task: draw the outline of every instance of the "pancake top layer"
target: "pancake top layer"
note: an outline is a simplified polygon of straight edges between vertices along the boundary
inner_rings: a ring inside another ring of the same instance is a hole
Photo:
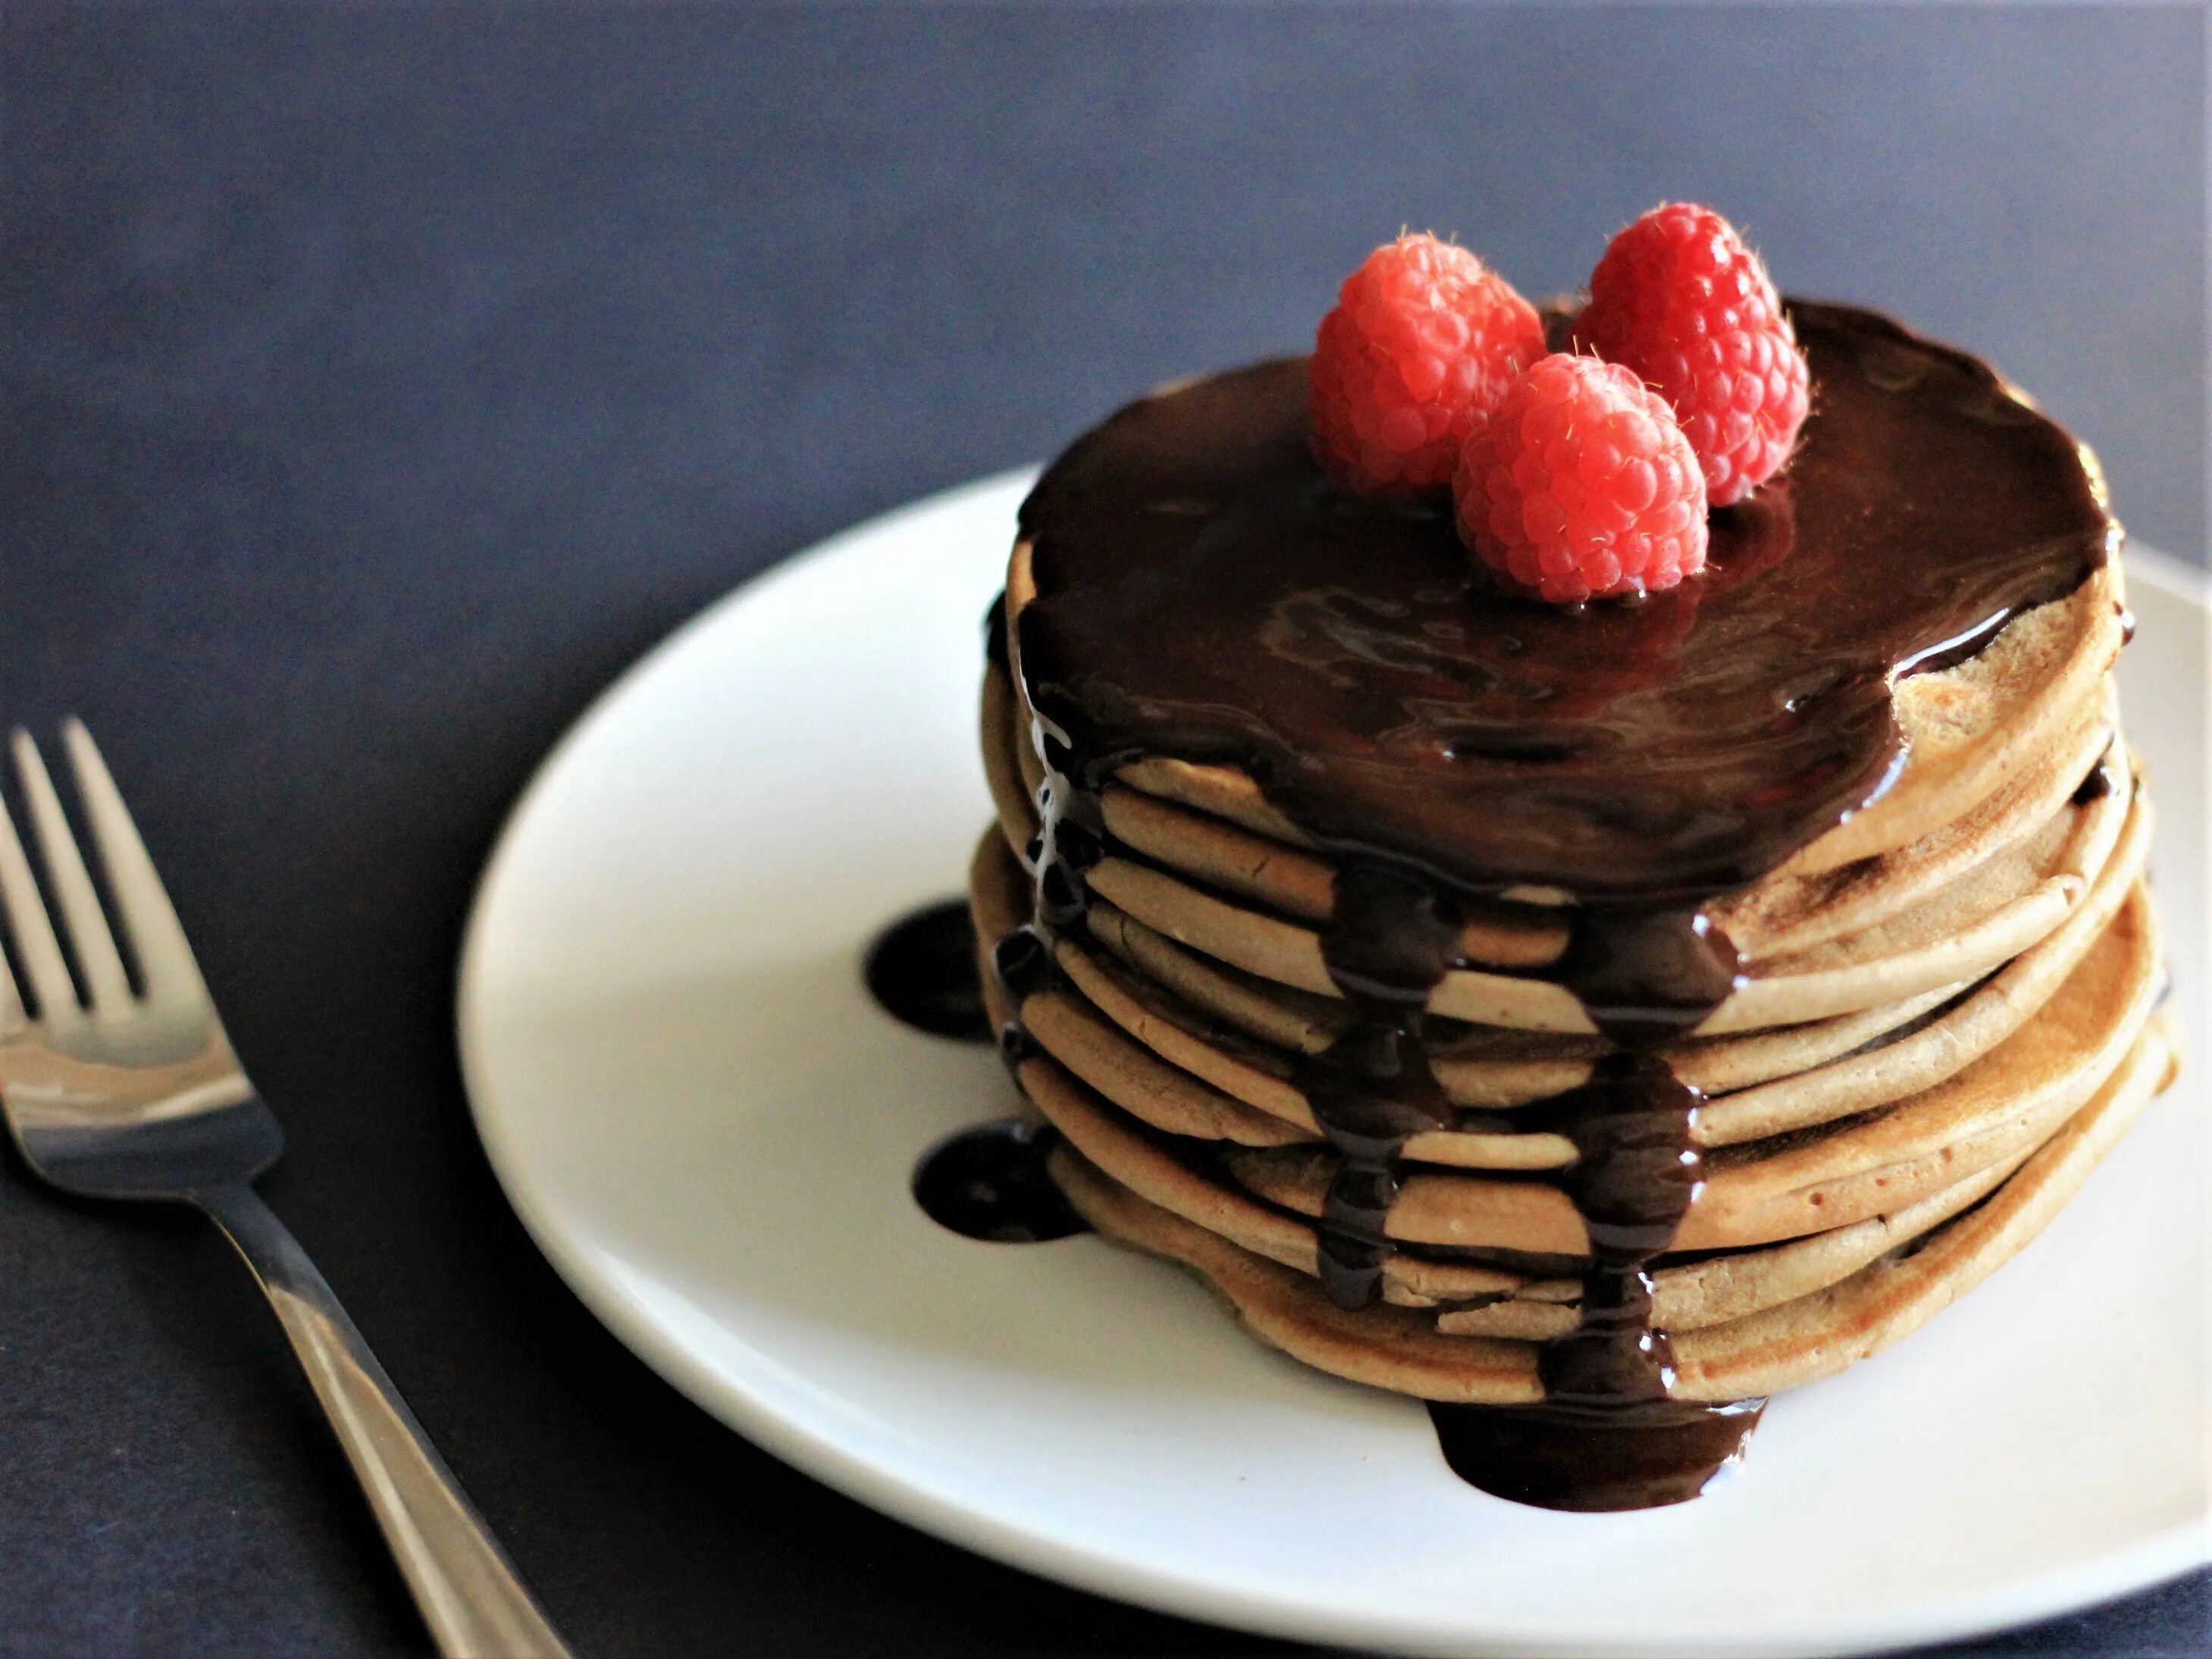
[[[1567,610],[1504,594],[1476,575],[1442,503],[1358,500],[1329,488],[1307,448],[1304,362],[1286,359],[1219,375],[1133,404],[1079,441],[1048,470],[1021,511],[1036,593],[1018,617],[1017,666],[1034,710],[1066,736],[1069,769],[1094,787],[1111,769],[1141,755],[1230,766],[1249,774],[1274,805],[1325,848],[1412,864],[1464,890],[1551,885],[1590,899],[1700,900],[1758,878],[1887,789],[1905,758],[1888,696],[1894,678],[1971,656],[2018,613],[2069,593],[2105,562],[2118,532],[2075,441],[2012,393],[1984,363],[1863,310],[1801,301],[1791,308],[1813,374],[1814,406],[1790,469],[1744,504],[1713,514],[1708,569],[1671,592],[1635,602]]]

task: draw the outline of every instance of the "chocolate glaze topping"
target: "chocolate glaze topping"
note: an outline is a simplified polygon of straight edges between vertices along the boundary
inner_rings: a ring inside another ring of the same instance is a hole
[[[1755,879],[1885,789],[1900,763],[1887,678],[1986,641],[2014,613],[2070,592],[2105,559],[2112,524],[2068,434],[2009,396],[1986,365],[1862,310],[1800,302],[1793,312],[1812,367],[1815,404],[1789,471],[1743,504],[1713,514],[1708,569],[1649,599],[1567,609],[1507,596],[1478,580],[1441,503],[1393,504],[1329,489],[1306,448],[1304,362],[1291,359],[1221,375],[1130,406],[1080,440],[1048,470],[1021,511],[1037,593],[1018,619],[1018,661],[1031,702],[1097,776],[1134,754],[1224,763],[1251,772],[1271,803],[1331,850],[1375,853],[1479,892],[1522,883],[1564,888],[1579,896],[1697,902]]]
[[[996,958],[1011,992],[1052,968],[1051,938],[1082,917],[1085,872],[1105,848],[1097,791],[1129,760],[1152,756],[1237,768],[1338,864],[1334,912],[1321,941],[1330,975],[1359,1016],[1349,1032],[1294,1077],[1340,1160],[1317,1233],[1323,1287],[1342,1306],[1373,1300],[1391,1253],[1387,1222],[1407,1139],[1459,1121],[1430,1068],[1423,1029],[1427,997],[1454,967],[1464,902],[1523,886],[1563,890],[1573,904],[1570,945],[1552,969],[1617,1047],[1584,1087],[1511,1115],[1514,1126],[1566,1135],[1578,1158],[1559,1176],[1591,1239],[1579,1328],[1542,1350],[1543,1406],[1435,1410],[1449,1464],[1486,1490],[1559,1508],[1615,1508],[1680,1501],[1739,1453],[1760,1402],[1708,1408],[1672,1401],[1667,1339],[1651,1327],[1650,1261],[1667,1248],[1698,1185],[1695,1094],[1656,1051],[1706,1018],[1741,981],[1742,959],[1703,907],[1759,878],[1887,789],[1903,763],[1889,682],[1969,657],[2018,612],[2070,592],[2106,559],[2118,533],[2070,438],[2008,394],[1984,364],[1862,310],[1801,301],[1793,313],[1812,367],[1815,403],[1788,474],[1712,519],[1708,569],[1667,594],[1568,611],[1506,595],[1476,575],[1441,502],[1358,500],[1329,488],[1307,450],[1303,362],[1264,363],[1139,402],[1079,441],[1049,469],[1021,512],[1036,590],[1009,641],[1043,766],[1032,925]]]

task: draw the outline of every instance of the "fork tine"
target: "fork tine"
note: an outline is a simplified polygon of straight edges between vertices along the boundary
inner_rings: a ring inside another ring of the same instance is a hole
[[[27,1015],[12,975],[3,957],[0,957],[0,1042],[10,1039],[27,1024]]]
[[[3,908],[42,1020],[52,1025],[68,1026],[82,1018],[74,988],[27,858],[4,803],[0,803],[0,910]]]
[[[63,737],[94,841],[121,919],[140,965],[149,1000],[207,1000],[207,993],[184,932],[146,848],[91,736],[81,720],[72,717],[63,723]]]
[[[95,1012],[111,1016],[128,1011],[132,994],[116,945],[74,835],[37,746],[27,732],[19,727],[13,734],[14,757],[51,886]]]

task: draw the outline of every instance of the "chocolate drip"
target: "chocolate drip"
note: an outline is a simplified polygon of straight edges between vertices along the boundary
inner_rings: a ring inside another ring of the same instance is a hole
[[[1418,873],[1372,860],[1349,863],[1334,878],[1331,919],[1321,939],[1324,959],[1333,981],[1349,998],[1364,1005],[1402,1010],[1419,1009],[1447,973],[1462,963],[1459,945],[1461,921],[1443,894]]]
[[[1342,1158],[1328,1188],[1317,1241],[1323,1287],[1337,1305],[1355,1310],[1374,1301],[1391,1248],[1385,1231],[1388,1212],[1400,1189],[1399,1158],[1407,1141],[1421,1132],[1453,1127],[1454,1115],[1430,1066],[1419,1008],[1359,1000],[1360,1017],[1341,1038],[1296,1068],[1292,1080],[1307,1099],[1322,1133]]]
[[[2073,793],[2071,799],[2075,805],[2086,805],[2112,793],[2120,785],[2120,757],[2114,748],[2107,750],[2090,769]]]
[[[1332,1181],[1325,1202],[1323,1221],[1316,1236],[1317,1273],[1325,1293],[1335,1306],[1354,1310],[1371,1304],[1380,1293],[1381,1281],[1395,1248],[1381,1235],[1389,1205],[1395,1200],[1398,1182],[1392,1170],[1346,1164]],[[1374,1183],[1364,1210],[1347,1201],[1346,1179]]]
[[[864,960],[864,980],[878,1005],[902,1022],[935,1035],[981,1042],[990,1041],[992,1035],[981,994],[976,967],[976,939],[966,901],[949,900],[920,909],[884,929],[870,945]]]
[[[1019,928],[999,940],[993,951],[993,969],[1006,992],[1010,1005],[1017,1009],[1029,998],[1055,985],[1061,977],[1050,944],[1042,930],[1034,925]]]
[[[1668,1063],[1658,1054],[1623,1052],[1602,1057],[1585,1085],[1514,1113],[1515,1121],[1532,1132],[1559,1133],[1574,1144],[1578,1158],[1558,1176],[1584,1219],[1593,1253],[1601,1259],[1635,1264],[1663,1251],[1702,1183],[1702,1161],[1692,1139],[1702,1093],[1677,1079]]]
[[[1049,1177],[1045,1161],[1058,1138],[1054,1131],[1024,1121],[1011,1119],[988,1123],[956,1133],[931,1150],[917,1167],[911,1187],[917,1204],[933,1220],[963,1237],[999,1243],[1041,1243],[1089,1230]]]
[[[1724,934],[1696,906],[1638,906],[1595,902],[1574,911],[1568,948],[1553,972],[1574,994],[1601,1032],[1624,1048],[1651,1048],[1692,1029],[1744,982],[1743,957]]]
[[[1586,1085],[1512,1114],[1516,1127],[1565,1136],[1576,1148],[1577,1160],[1554,1177],[1582,1214],[1590,1246],[1577,1328],[1542,1346],[1538,1363],[1546,1397],[1540,1404],[1504,1410],[1431,1407],[1445,1460],[1462,1478],[1497,1495],[1545,1507],[1583,1510],[1640,1508],[1684,1501],[1700,1493],[1721,1467],[1739,1459],[1764,1401],[1707,1406],[1672,1400],[1673,1358],[1667,1335],[1654,1326],[1651,1262],[1668,1248],[1698,1188],[1701,1163],[1693,1136],[1700,1097],[1655,1052],[1625,1049],[1601,1059]],[[1634,1021],[1632,1035],[1647,1039],[1667,1031],[1665,1019]],[[1678,992],[1666,1012],[1686,1014]]]
[[[1031,921],[994,944],[992,966],[1016,1015],[998,1033],[1001,1054],[1011,1069],[1040,1053],[1019,1019],[1019,1009],[1028,999],[1062,982],[1054,946],[1066,930],[1081,926],[1088,899],[1083,875],[1103,854],[1103,820],[1095,787],[1078,778],[1063,732],[1040,715],[1032,723],[1032,740],[1047,773],[1036,799],[1040,827],[1024,849],[1023,862],[1031,878]],[[994,619],[1004,611],[1002,602],[988,614]]]
[[[1485,1489],[1547,1507],[1610,1510],[1692,1498],[1742,1446],[1763,1401],[1706,1408],[1671,1401],[1668,1344],[1652,1327],[1651,1261],[1667,1248],[1697,1188],[1696,1095],[1656,1052],[1704,1020],[1742,983],[1742,958],[1705,913],[1714,896],[1750,884],[1890,788],[1905,760],[1887,690],[1893,678],[1963,661],[2022,611],[2073,592],[2103,561],[2117,533],[2070,437],[2010,396],[1984,364],[1863,311],[1801,302],[1793,308],[1815,381],[1814,408],[1788,475],[1712,518],[1707,570],[1664,595],[1567,611],[1506,595],[1474,574],[1440,504],[1352,499],[1326,484],[1306,446],[1304,363],[1288,360],[1219,376],[1132,405],[1073,446],[1047,473],[1021,512],[1036,595],[1017,617],[1012,653],[1048,775],[1031,865],[1041,938],[1080,920],[1084,870],[1103,844],[1096,792],[1121,764],[1148,756],[1237,769],[1338,866],[1333,913],[1321,940],[1330,977],[1357,1012],[1352,1029],[1292,1077],[1339,1158],[1316,1233],[1322,1285],[1342,1307],[1372,1301],[1391,1253],[1387,1223],[1409,1139],[1457,1123],[1430,1066],[1423,1030],[1427,997],[1457,963],[1462,904],[1525,886],[1563,890],[1573,906],[1569,948],[1551,970],[1616,1047],[1583,1087],[1512,1114],[1513,1127],[1562,1133],[1578,1155],[1556,1178],[1581,1212],[1591,1243],[1577,1329],[1542,1349],[1543,1405],[1431,1410],[1449,1463]]]
[[[1584,1477],[1570,1507],[1612,1508],[1622,1488],[1603,1469],[1632,1470],[1636,1504],[1675,1500],[1653,1493],[1701,1491],[1713,1467],[1683,1468],[1682,1457],[1719,1462],[1739,1453],[1752,1419],[1731,1410],[1726,1429],[1704,1427],[1710,1409],[1668,1401],[1673,1363],[1666,1335],[1653,1327],[1650,1262],[1667,1249],[1699,1184],[1700,1159],[1692,1136],[1700,1096],[1648,1048],[1703,1020],[1741,981],[1741,960],[1732,945],[1696,911],[1612,905],[1580,914],[1562,975],[1621,1050],[1601,1059],[1586,1085],[1512,1115],[1511,1127],[1568,1138],[1578,1156],[1556,1179],[1583,1215],[1591,1247],[1577,1328],[1540,1349],[1545,1404],[1521,1410],[1507,1443],[1478,1460],[1468,1425],[1455,1429],[1455,1467],[1481,1465],[1507,1496],[1550,1490],[1565,1480],[1572,1447],[1583,1447]],[[1327,1191],[1316,1243],[1322,1287],[1337,1305],[1356,1309],[1372,1303],[1391,1252],[1386,1218],[1399,1189],[1405,1144],[1420,1132],[1468,1126],[1448,1104],[1423,1042],[1423,1003],[1458,959],[1458,922],[1433,886],[1405,871],[1364,861],[1340,872],[1322,951],[1333,980],[1360,1012],[1348,1032],[1293,1076],[1340,1161]],[[1589,1438],[1594,1421],[1608,1428],[1600,1441]]]
[[[987,663],[1003,672],[1008,671],[1010,664],[1005,597],[1003,591],[994,598],[982,620]]]
[[[1653,1287],[1647,1265],[1668,1247],[1698,1188],[1701,1162],[1692,1136],[1702,1095],[1675,1078],[1667,1061],[1655,1054],[1624,1052],[1601,1059],[1588,1084],[1515,1115],[1530,1131],[1561,1133],[1576,1147],[1577,1160],[1556,1177],[1583,1217],[1593,1260],[1583,1282],[1579,1328],[1545,1346],[1539,1362],[1548,1403],[1573,1408],[1665,1399],[1674,1370],[1666,1336],[1651,1327]]]
[[[1459,922],[1430,884],[1405,871],[1368,860],[1347,865],[1336,877],[1332,920],[1322,935],[1323,957],[1333,981],[1358,1011],[1356,1022],[1328,1049],[1297,1066],[1292,1081],[1305,1097],[1324,1136],[1342,1158],[1328,1189],[1316,1242],[1322,1286],[1337,1306],[1357,1309],[1374,1301],[1392,1248],[1384,1232],[1388,1212],[1400,1188],[1399,1158],[1407,1141],[1420,1132],[1453,1127],[1455,1115],[1429,1064],[1422,1011],[1431,992],[1458,960]]]
[[[1018,1019],[1010,1019],[1000,1027],[997,1038],[997,1044],[1002,1059],[1010,1071],[1016,1070],[1026,1060],[1037,1057],[1043,1052]]]
[[[1036,799],[1041,828],[1024,851],[1034,884],[1035,926],[1049,943],[1061,931],[1080,923],[1088,901],[1082,875],[1103,855],[1104,828],[1096,780],[1083,775],[1073,758],[1066,731],[1041,713],[1032,718],[1032,740],[1047,774]]]

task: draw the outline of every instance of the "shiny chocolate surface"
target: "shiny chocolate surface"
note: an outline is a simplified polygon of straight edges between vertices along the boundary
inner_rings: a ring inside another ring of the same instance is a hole
[[[1743,505],[1714,513],[1708,570],[1667,593],[1568,610],[1504,594],[1476,575],[1442,504],[1355,499],[1329,488],[1306,448],[1304,362],[1288,359],[1221,375],[1131,405],[1078,442],[1048,471],[1022,511],[1037,592],[1018,621],[1018,667],[1032,702],[1094,767],[1139,754],[1231,764],[1251,772],[1271,802],[1330,849],[1377,852],[1478,890],[1541,883],[1589,897],[1698,900],[1759,877],[1887,787],[1902,757],[1889,710],[1888,676],[1972,650],[2019,611],[2069,592],[2105,560],[2112,523],[2069,435],[2013,398],[1987,366],[1865,311],[1799,302],[1793,312],[1814,371],[1814,409],[1787,471]]]
[[[872,942],[863,958],[863,976],[872,998],[882,1008],[905,1024],[934,1035],[967,1041],[989,1042],[993,1035],[982,998],[976,967],[976,938],[966,900],[956,898],[926,906],[888,926]]]
[[[911,1182],[915,1201],[935,1223],[964,1237],[993,1243],[1024,1243],[1048,1242],[1090,1230],[1050,1178],[1046,1163],[1059,1138],[1054,1130],[1024,1120],[1009,1118],[992,1121],[959,1132],[933,1148],[917,1165]]]

